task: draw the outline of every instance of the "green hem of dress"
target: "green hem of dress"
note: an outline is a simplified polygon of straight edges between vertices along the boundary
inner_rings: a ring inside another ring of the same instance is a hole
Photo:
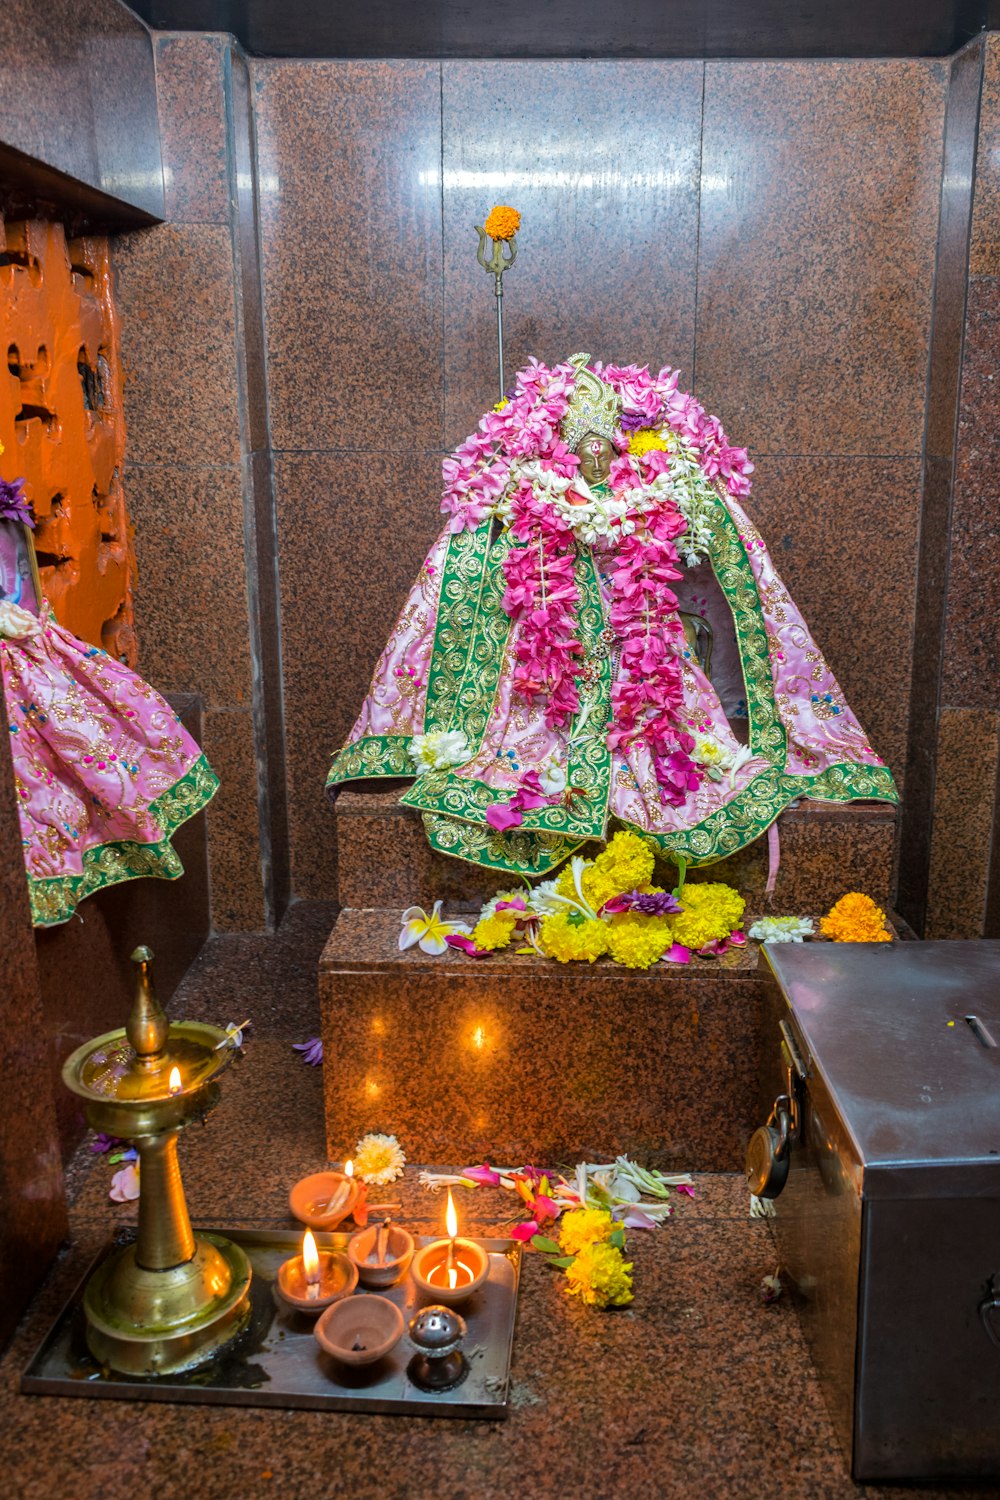
[[[179,827],[206,806],[219,787],[219,779],[202,754],[185,775],[149,805],[148,814],[166,831],[159,841],[147,844],[132,840],[114,841],[87,849],[82,856],[83,871],[80,875],[42,878],[27,876],[33,926],[43,928],[58,925],[69,919],[82,900],[102,889],[137,878],[177,879],[184,873],[182,863],[169,842]]]

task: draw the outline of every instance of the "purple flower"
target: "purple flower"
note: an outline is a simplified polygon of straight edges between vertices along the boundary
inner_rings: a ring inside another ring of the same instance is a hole
[[[623,412],[619,421],[620,430],[628,432],[639,430],[649,425],[649,419],[644,413],[631,413]]]
[[[90,1151],[99,1154],[106,1154],[124,1143],[123,1139],[103,1132],[98,1132],[90,1144]]]
[[[292,1044],[293,1048],[302,1054],[302,1060],[311,1066],[321,1065],[323,1061],[323,1045],[321,1037],[314,1037],[301,1044]]]
[[[34,529],[35,523],[30,504],[20,488],[24,483],[23,477],[8,482],[0,478],[0,520],[11,520],[23,523]]]
[[[661,892],[647,894],[636,890],[612,898],[604,904],[603,911],[614,914],[631,910],[644,915],[659,916],[676,913],[682,910],[680,902],[671,893]]]

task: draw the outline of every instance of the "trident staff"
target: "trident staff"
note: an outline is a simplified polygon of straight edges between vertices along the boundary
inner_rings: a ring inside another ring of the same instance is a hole
[[[514,264],[517,255],[516,234],[520,227],[520,213],[507,205],[498,205],[492,209],[483,226],[475,226],[479,237],[477,259],[482,268],[494,276],[494,292],[496,303],[499,376],[499,399],[503,402],[505,392],[502,307],[503,289],[502,280],[504,272]],[[492,247],[492,253],[487,258],[486,243],[489,237]]]

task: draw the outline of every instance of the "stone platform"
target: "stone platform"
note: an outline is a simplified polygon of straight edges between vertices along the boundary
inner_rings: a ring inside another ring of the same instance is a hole
[[[364,1130],[394,1130],[421,1159],[566,1162],[624,1151],[655,1165],[702,1171],[740,1170],[748,1134],[758,1125],[762,994],[757,945],[679,968],[661,964],[646,972],[621,969],[608,960],[564,965],[506,951],[478,961],[453,951],[439,958],[397,948],[402,909],[444,900],[446,914],[467,911],[510,882],[434,853],[427,844],[419,815],[398,805],[399,788],[343,792],[337,804],[340,914],[320,959],[319,978],[328,1150],[337,1161]],[[802,803],[780,819],[781,866],[772,902],[764,894],[767,869],[766,840],[703,873],[736,886],[748,898],[747,925],[766,910],[817,917],[847,890],[862,889],[889,907],[896,810],[876,804],[839,807]]]
[[[419,812],[399,805],[399,794],[409,783],[404,781],[342,791],[336,802],[338,857],[338,898],[343,908],[402,908],[415,903],[428,907],[441,898],[452,909],[475,907],[512,882],[509,876],[497,875],[435,852],[428,846]],[[827,909],[839,896],[852,889],[862,889],[885,908],[891,905],[896,809],[889,804],[857,803],[843,806],[804,801],[787,809],[778,820],[782,856],[772,907],[781,912]],[[725,881],[749,898],[763,897],[767,874],[767,840],[763,839],[703,872],[704,878]],[[581,852],[597,852],[596,844]]]

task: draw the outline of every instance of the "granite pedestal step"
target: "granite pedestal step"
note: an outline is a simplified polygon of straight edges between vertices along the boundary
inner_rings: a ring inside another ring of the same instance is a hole
[[[339,903],[346,908],[387,908],[421,904],[428,908],[437,898],[454,908],[473,908],[512,883],[510,879],[434,852],[428,845],[420,813],[399,805],[398,798],[406,782],[342,791],[336,802]],[[824,911],[845,892],[860,888],[885,908],[891,905],[896,809],[888,804],[866,803],[838,805],[801,801],[778,818],[781,858],[777,882],[770,909],[776,912]],[[729,882],[752,900],[763,901],[768,865],[767,839],[763,839],[712,867],[703,877]]]
[[[415,948],[399,952],[400,909],[342,910],[320,959],[319,978],[328,1149],[332,1160],[367,1130],[389,1130],[397,1135],[409,1158],[467,1165],[486,1158],[507,1165],[530,1161],[565,1164],[626,1152],[652,1165],[702,1171],[740,1170],[747,1141],[758,1120],[763,983],[756,945],[682,968],[660,964],[647,971],[628,971],[606,960],[566,965],[504,951],[476,961],[454,950],[435,958]]]

